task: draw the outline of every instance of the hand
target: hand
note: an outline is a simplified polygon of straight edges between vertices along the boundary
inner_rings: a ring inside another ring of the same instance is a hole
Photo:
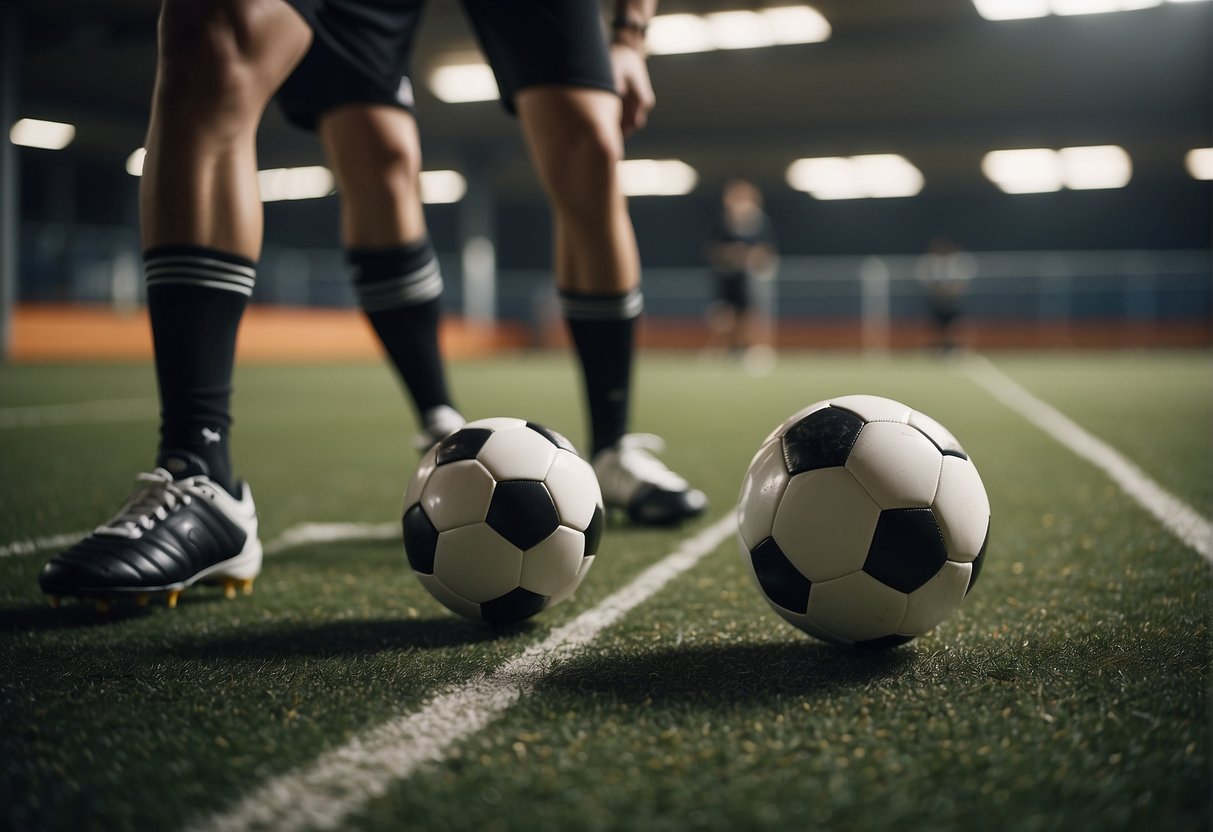
[[[621,128],[625,137],[644,127],[647,122],[648,115],[655,105],[656,101],[648,71],[643,49],[643,43],[631,43],[618,40],[610,45],[610,56],[616,89],[622,100]]]

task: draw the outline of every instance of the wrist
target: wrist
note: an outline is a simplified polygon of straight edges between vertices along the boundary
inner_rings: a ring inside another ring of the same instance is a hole
[[[635,15],[619,13],[611,21],[611,42],[643,49],[648,26],[648,22]]]

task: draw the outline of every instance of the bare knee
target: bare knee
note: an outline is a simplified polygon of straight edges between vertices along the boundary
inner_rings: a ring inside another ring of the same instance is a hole
[[[425,234],[425,220],[421,205],[420,186],[421,155],[416,123],[409,113],[398,108],[380,105],[351,105],[326,114],[319,123],[319,133],[337,177],[342,199],[343,239],[347,244],[361,246],[385,246],[416,240]]]
[[[271,96],[304,54],[310,41],[310,30],[300,17],[281,0],[165,0],[160,18],[156,98],[163,118],[188,117],[199,130],[235,131],[254,127]]]
[[[383,106],[358,105],[337,110],[322,119],[319,126],[321,138],[338,177],[343,192],[354,198],[397,201],[416,198],[418,194],[421,165],[420,143],[415,122],[409,113],[395,108]]]
[[[621,198],[618,186],[616,166],[623,154],[622,137],[616,124],[579,113],[565,128],[564,136],[537,149],[536,162],[540,176],[557,210],[571,217],[597,216],[612,209]]]

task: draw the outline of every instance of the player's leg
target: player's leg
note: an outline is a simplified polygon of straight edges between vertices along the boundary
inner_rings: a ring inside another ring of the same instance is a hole
[[[161,440],[155,472],[139,476],[141,485],[113,519],[48,563],[39,579],[46,594],[105,598],[124,593],[145,599],[148,592],[168,591],[170,606],[182,588],[204,578],[222,579],[231,593],[239,581],[249,588],[260,568],[261,552],[251,491],[232,479],[227,444],[235,331],[253,285],[261,241],[261,211],[256,182],[255,131],[268,99],[308,48],[312,30],[284,0],[164,0],[160,21],[158,61],[141,194],[141,211],[147,285],[161,403]]]
[[[635,324],[642,307],[637,246],[615,167],[622,154],[622,137],[618,128],[619,98],[611,93],[598,90],[548,86],[523,89],[514,101],[534,164],[552,207],[555,275],[562,308],[582,365],[588,401],[592,455],[617,443],[627,430]]]
[[[357,297],[411,398],[423,429],[415,444],[423,450],[459,427],[464,421],[452,405],[440,352],[439,335],[443,282],[437,257],[428,235],[420,195],[421,152],[414,115],[401,107],[378,104],[350,104],[325,113],[318,122],[319,133],[338,180],[342,201],[342,234]]]
[[[187,472],[196,457],[215,482],[230,490],[233,486],[228,450],[231,380],[236,329],[251,292],[262,240],[262,210],[257,187],[255,137],[260,118],[270,98],[307,49],[312,34],[301,16],[283,0],[164,0],[160,22],[158,60],[141,193],[141,216],[150,319],[152,324],[162,408],[161,456],[180,451],[190,455],[172,459],[174,475]]]
[[[632,363],[635,350],[635,325],[642,308],[637,244],[616,169],[622,153],[619,97],[603,90],[575,86],[539,85],[520,89],[514,101],[534,164],[553,207],[556,278],[563,310],[582,368],[591,426],[593,460],[608,504],[625,510],[636,523],[669,524],[703,512],[707,499],[648,452],[662,447],[655,437],[628,434]]]

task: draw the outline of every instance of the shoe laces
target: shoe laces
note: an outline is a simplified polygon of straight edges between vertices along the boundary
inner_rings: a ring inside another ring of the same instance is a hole
[[[138,487],[115,517],[95,530],[96,534],[108,535],[136,539],[154,528],[157,522],[163,521],[179,505],[189,505],[194,498],[187,492],[185,481],[177,482],[167,470],[158,468],[150,472],[139,473],[135,479],[144,484]]]
[[[654,456],[652,452],[661,452],[666,448],[662,438],[653,434],[638,433],[624,435],[615,447],[615,465],[624,473],[638,482],[652,484],[663,489],[677,491],[687,487],[687,482]]]

